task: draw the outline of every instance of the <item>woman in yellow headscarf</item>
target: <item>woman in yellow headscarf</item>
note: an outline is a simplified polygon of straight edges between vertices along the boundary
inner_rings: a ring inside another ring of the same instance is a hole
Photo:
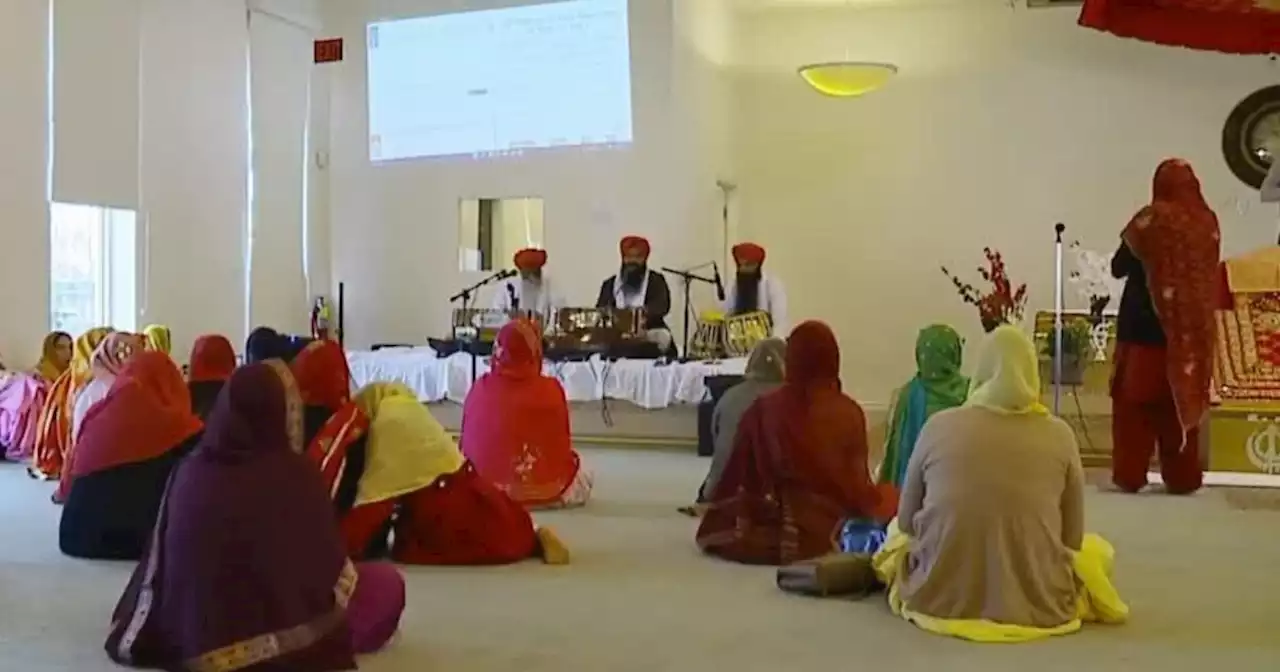
[[[43,341],[41,358],[33,369],[33,373],[37,375],[48,384],[52,384],[70,365],[73,355],[73,340],[70,334],[62,331],[53,331],[48,334]]]
[[[145,349],[151,351],[157,351],[166,354],[170,354],[171,350],[171,332],[169,328],[165,326],[157,324],[147,325],[143,330],[143,335],[145,338]]]
[[[925,422],[908,466],[896,523],[890,524],[890,538],[873,559],[878,576],[888,587],[892,612],[928,631],[983,642],[1016,642],[1075,632],[1084,621],[1123,622],[1129,612],[1108,579],[1114,552],[1103,538],[1084,534],[1083,473],[1073,431],[1064,421],[1050,415],[1040,401],[1039,361],[1033,343],[1018,327],[1002,326],[983,341],[968,401],[960,408],[941,411]]]
[[[67,449],[72,439],[72,420],[75,403],[80,391],[92,380],[91,358],[98,345],[114,330],[106,327],[98,327],[85,332],[75,342],[70,366],[55,380],[48,392],[44,406],[39,417],[33,462],[29,471],[33,477],[51,480],[59,479]]]
[[[536,528],[526,510],[493,484],[479,476],[450,437],[411,390],[399,383],[377,383],[364,387],[354,401],[370,422],[364,463],[356,466],[348,455],[347,470],[359,469],[359,481],[353,507],[337,511],[348,552],[354,559],[385,553],[389,535],[395,539],[389,555],[398,563],[436,565],[490,565],[511,563],[536,556],[553,565],[568,562],[568,552],[550,530]]]

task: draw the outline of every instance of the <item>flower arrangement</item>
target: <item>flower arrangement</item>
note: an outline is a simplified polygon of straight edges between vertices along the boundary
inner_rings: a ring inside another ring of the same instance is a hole
[[[1069,273],[1068,282],[1075,286],[1078,296],[1089,303],[1090,324],[1096,325],[1102,322],[1104,312],[1113,297],[1119,296],[1123,290],[1124,282],[1113,277],[1110,271],[1110,256],[1084,249],[1078,240],[1069,245],[1077,269]]]
[[[984,330],[990,333],[1002,324],[1015,323],[1022,319],[1027,299],[1025,283],[1014,287],[1007,274],[1001,254],[990,248],[983,249],[987,264],[977,269],[983,280],[992,287],[985,294],[971,284],[961,280],[944,266],[941,270],[952,282],[963,301],[967,304],[977,307]]]

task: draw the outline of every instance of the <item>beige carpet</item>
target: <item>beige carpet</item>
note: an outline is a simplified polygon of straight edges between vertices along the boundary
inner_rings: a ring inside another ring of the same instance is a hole
[[[927,635],[890,616],[879,599],[856,602],[810,600],[781,594],[773,585],[772,569],[734,566],[701,557],[690,542],[695,523],[675,513],[699,483],[706,461],[670,452],[586,450],[585,459],[598,470],[598,498],[586,509],[540,516],[541,522],[554,525],[572,545],[576,564],[558,569],[531,563],[496,569],[407,568],[410,602],[400,634],[387,651],[361,661],[361,669],[374,672],[473,671],[638,672],[732,670],[794,672],[879,669],[900,672],[1143,670],[1205,670],[1260,671],[1280,669],[1280,642],[1274,627],[1280,611],[1280,512],[1235,510],[1216,491],[1185,499],[1090,493],[1089,526],[1110,538],[1119,550],[1117,584],[1133,606],[1133,623],[1117,628],[1094,627],[1072,637],[1031,645],[974,645]],[[57,509],[48,503],[49,486],[29,481],[19,467],[0,467],[0,599],[5,621],[0,629],[0,669],[16,672],[90,672],[115,669],[100,650],[110,611],[131,569],[130,564],[71,561],[56,550]]]

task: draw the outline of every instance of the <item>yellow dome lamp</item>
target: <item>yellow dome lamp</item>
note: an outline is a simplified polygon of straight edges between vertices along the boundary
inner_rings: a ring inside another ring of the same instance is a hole
[[[845,61],[835,61],[804,65],[798,69],[799,76],[816,91],[827,96],[839,98],[850,98],[860,96],[883,87],[898,71],[898,67],[889,63]]]

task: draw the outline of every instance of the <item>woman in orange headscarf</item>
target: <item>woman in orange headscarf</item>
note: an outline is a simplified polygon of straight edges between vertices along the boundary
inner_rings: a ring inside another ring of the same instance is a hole
[[[152,530],[172,468],[197,444],[203,424],[191,411],[189,395],[180,372],[166,353],[146,350],[133,356],[120,372],[107,395],[89,411],[72,460],[67,466],[68,495],[60,525],[60,549],[69,556],[105,559],[140,559]]]
[[[558,380],[542,375],[542,343],[538,329],[530,322],[517,320],[507,324],[498,334],[490,372],[477,381],[468,394],[464,405],[460,448],[482,476],[496,485],[513,499],[529,508],[580,506],[591,496],[592,475],[581,467],[579,456],[572,447],[569,412],[565,393]]]
[[[788,338],[784,386],[756,400],[741,420],[730,462],[708,498],[708,506],[695,537],[700,549],[709,554],[747,564],[785,564],[813,558],[838,550],[839,529],[847,518],[891,519],[898,500],[893,486],[874,486],[869,473],[865,414],[857,403],[842,393],[839,378],[839,349],[833,332],[822,322],[808,321],[797,326]]]
[[[207,417],[226,382],[230,378],[237,366],[236,354],[230,340],[220,335],[203,335],[196,340],[191,350],[187,385],[192,401],[192,411],[203,420]]]
[[[1166,492],[1185,495],[1200,489],[1204,478],[1199,453],[1199,428],[1209,409],[1214,336],[1213,312],[1217,296],[1220,237],[1218,219],[1204,200],[1198,178],[1188,163],[1177,158],[1163,161],[1155,173],[1152,202],[1137,213],[1122,232],[1122,242],[1112,262],[1113,276],[1127,279],[1117,319],[1117,343],[1111,387],[1114,484],[1123,491],[1136,492],[1146,486],[1149,462],[1157,447]]]
[[[47,480],[56,479],[60,476],[66,452],[72,440],[72,421],[75,403],[80,392],[92,379],[91,358],[96,348],[113,330],[105,326],[88,330],[76,340],[71,364],[50,387],[38,423],[32,467],[28,470],[31,476]]]
[[[364,469],[366,439],[370,421],[368,417],[351,399],[351,377],[345,354],[340,344],[330,340],[317,340],[307,345],[290,364],[304,405],[304,437],[307,455],[320,467],[328,491],[341,512],[353,506],[360,477]]]

